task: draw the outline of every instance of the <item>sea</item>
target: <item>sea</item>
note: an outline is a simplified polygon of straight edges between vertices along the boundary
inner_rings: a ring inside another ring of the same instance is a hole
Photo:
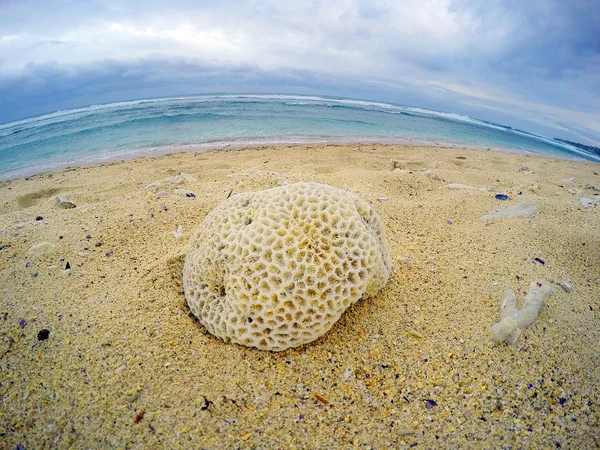
[[[572,158],[600,161],[600,157],[545,137],[507,126],[456,114],[390,103],[316,96],[280,95],[238,95],[224,94],[139,100],[96,105],[52,113],[0,125],[0,180],[12,179],[72,166],[80,166],[147,155],[262,145],[282,145],[304,143],[400,143],[489,149],[562,158]]]

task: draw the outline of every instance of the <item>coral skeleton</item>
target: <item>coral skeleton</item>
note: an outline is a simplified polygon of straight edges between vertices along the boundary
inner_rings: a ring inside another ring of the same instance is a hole
[[[554,290],[546,280],[540,280],[535,282],[530,283],[529,290],[526,296],[521,310],[517,309],[517,305],[515,293],[511,290],[506,290],[500,306],[500,321],[492,326],[492,335],[494,342],[499,343],[505,342],[510,345],[514,344],[518,339],[523,329],[529,326],[534,322],[545,299],[553,294]]]
[[[209,332],[225,341],[266,350],[279,351],[311,342],[326,333],[348,307],[360,299],[374,295],[387,284],[390,271],[390,261],[385,242],[384,230],[378,215],[369,204],[350,192],[317,183],[296,183],[261,191],[233,195],[208,214],[189,242],[184,268],[183,279],[185,296],[192,312]]]

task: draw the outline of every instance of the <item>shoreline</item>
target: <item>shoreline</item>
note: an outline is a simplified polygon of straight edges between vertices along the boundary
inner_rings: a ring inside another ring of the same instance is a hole
[[[285,141],[219,141],[203,143],[182,145],[170,145],[155,147],[147,147],[138,149],[106,150],[98,154],[67,161],[44,165],[36,165],[30,168],[16,169],[6,173],[0,173],[0,182],[8,181],[73,168],[79,168],[135,159],[145,157],[156,157],[169,154],[223,150],[229,148],[236,149],[266,147],[270,148],[315,145],[379,145],[392,146],[397,145],[417,147],[428,147],[479,150],[483,150],[511,154],[528,155],[569,160],[597,162],[584,157],[574,154],[569,157],[560,155],[549,155],[512,148],[496,147],[487,147],[440,141],[440,140],[431,141],[415,139],[347,139],[335,138],[322,138],[308,139],[304,141],[295,140]]]
[[[398,448],[555,447],[592,448],[600,445],[600,291],[598,241],[600,232],[600,166],[594,162],[458,148],[351,143],[242,148],[166,154],[68,169],[0,182],[0,386],[2,439],[9,448],[95,447],[152,448]],[[223,343],[194,321],[182,295],[181,274],[186,243],[204,217],[231,194],[259,190],[299,181],[314,181],[349,190],[371,204],[383,222],[392,265],[389,284],[376,296],[356,302],[324,336],[305,346],[274,353]],[[500,318],[499,306],[506,289],[515,290],[519,307],[531,281],[546,279],[556,292],[544,303],[536,320],[512,346],[494,344],[490,329]],[[482,221],[481,216],[525,202],[536,205],[536,216]],[[56,195],[68,196],[77,207],[63,210],[55,201]],[[50,254],[36,255],[31,247],[46,242],[55,246]],[[451,189],[450,184],[468,185],[474,189]]]

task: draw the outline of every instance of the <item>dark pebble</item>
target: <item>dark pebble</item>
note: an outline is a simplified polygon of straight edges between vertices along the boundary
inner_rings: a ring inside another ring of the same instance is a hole
[[[24,320],[26,319],[20,319],[19,322],[19,326],[22,330],[26,325],[28,323]]]
[[[31,262],[28,261],[25,266],[27,268],[31,266]]]
[[[46,329],[43,329],[39,331],[37,336],[38,340],[39,341],[43,341],[48,339],[50,334],[50,330]]]
[[[426,401],[426,408],[429,409],[433,408],[433,407],[437,406],[437,402],[431,399]]]
[[[559,398],[558,400],[559,404],[563,405],[566,401],[566,399],[564,398]]]
[[[535,261],[543,265],[546,263],[541,259],[537,257],[533,259],[535,260],[533,261]]]
[[[43,217],[41,216],[37,216],[36,219],[36,221],[42,221],[43,219]]]
[[[65,270],[67,270],[71,269],[71,266],[69,262],[67,261],[65,268]]]
[[[495,197],[498,200],[509,200],[509,196],[505,194],[496,194]]]
[[[186,197],[191,198],[195,198],[196,196],[195,194],[190,192],[191,193],[186,193]]]

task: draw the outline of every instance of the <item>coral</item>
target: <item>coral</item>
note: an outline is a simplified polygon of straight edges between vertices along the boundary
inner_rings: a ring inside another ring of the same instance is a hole
[[[266,350],[280,351],[310,342],[325,334],[350,305],[362,298],[374,295],[388,282],[390,262],[386,247],[383,227],[377,214],[368,204],[352,193],[329,186],[315,183],[297,183],[261,191],[234,195],[209,213],[190,240],[184,265],[183,280],[186,299],[192,312],[210,333],[226,341]]]
[[[530,284],[528,292],[526,296],[521,310],[517,310],[515,293],[510,289],[505,291],[505,294],[500,306],[500,321],[492,326],[492,337],[495,343],[500,343],[505,342],[511,345],[517,341],[523,329],[529,326],[534,322],[545,299],[553,294],[554,290],[546,280],[540,280]]]

